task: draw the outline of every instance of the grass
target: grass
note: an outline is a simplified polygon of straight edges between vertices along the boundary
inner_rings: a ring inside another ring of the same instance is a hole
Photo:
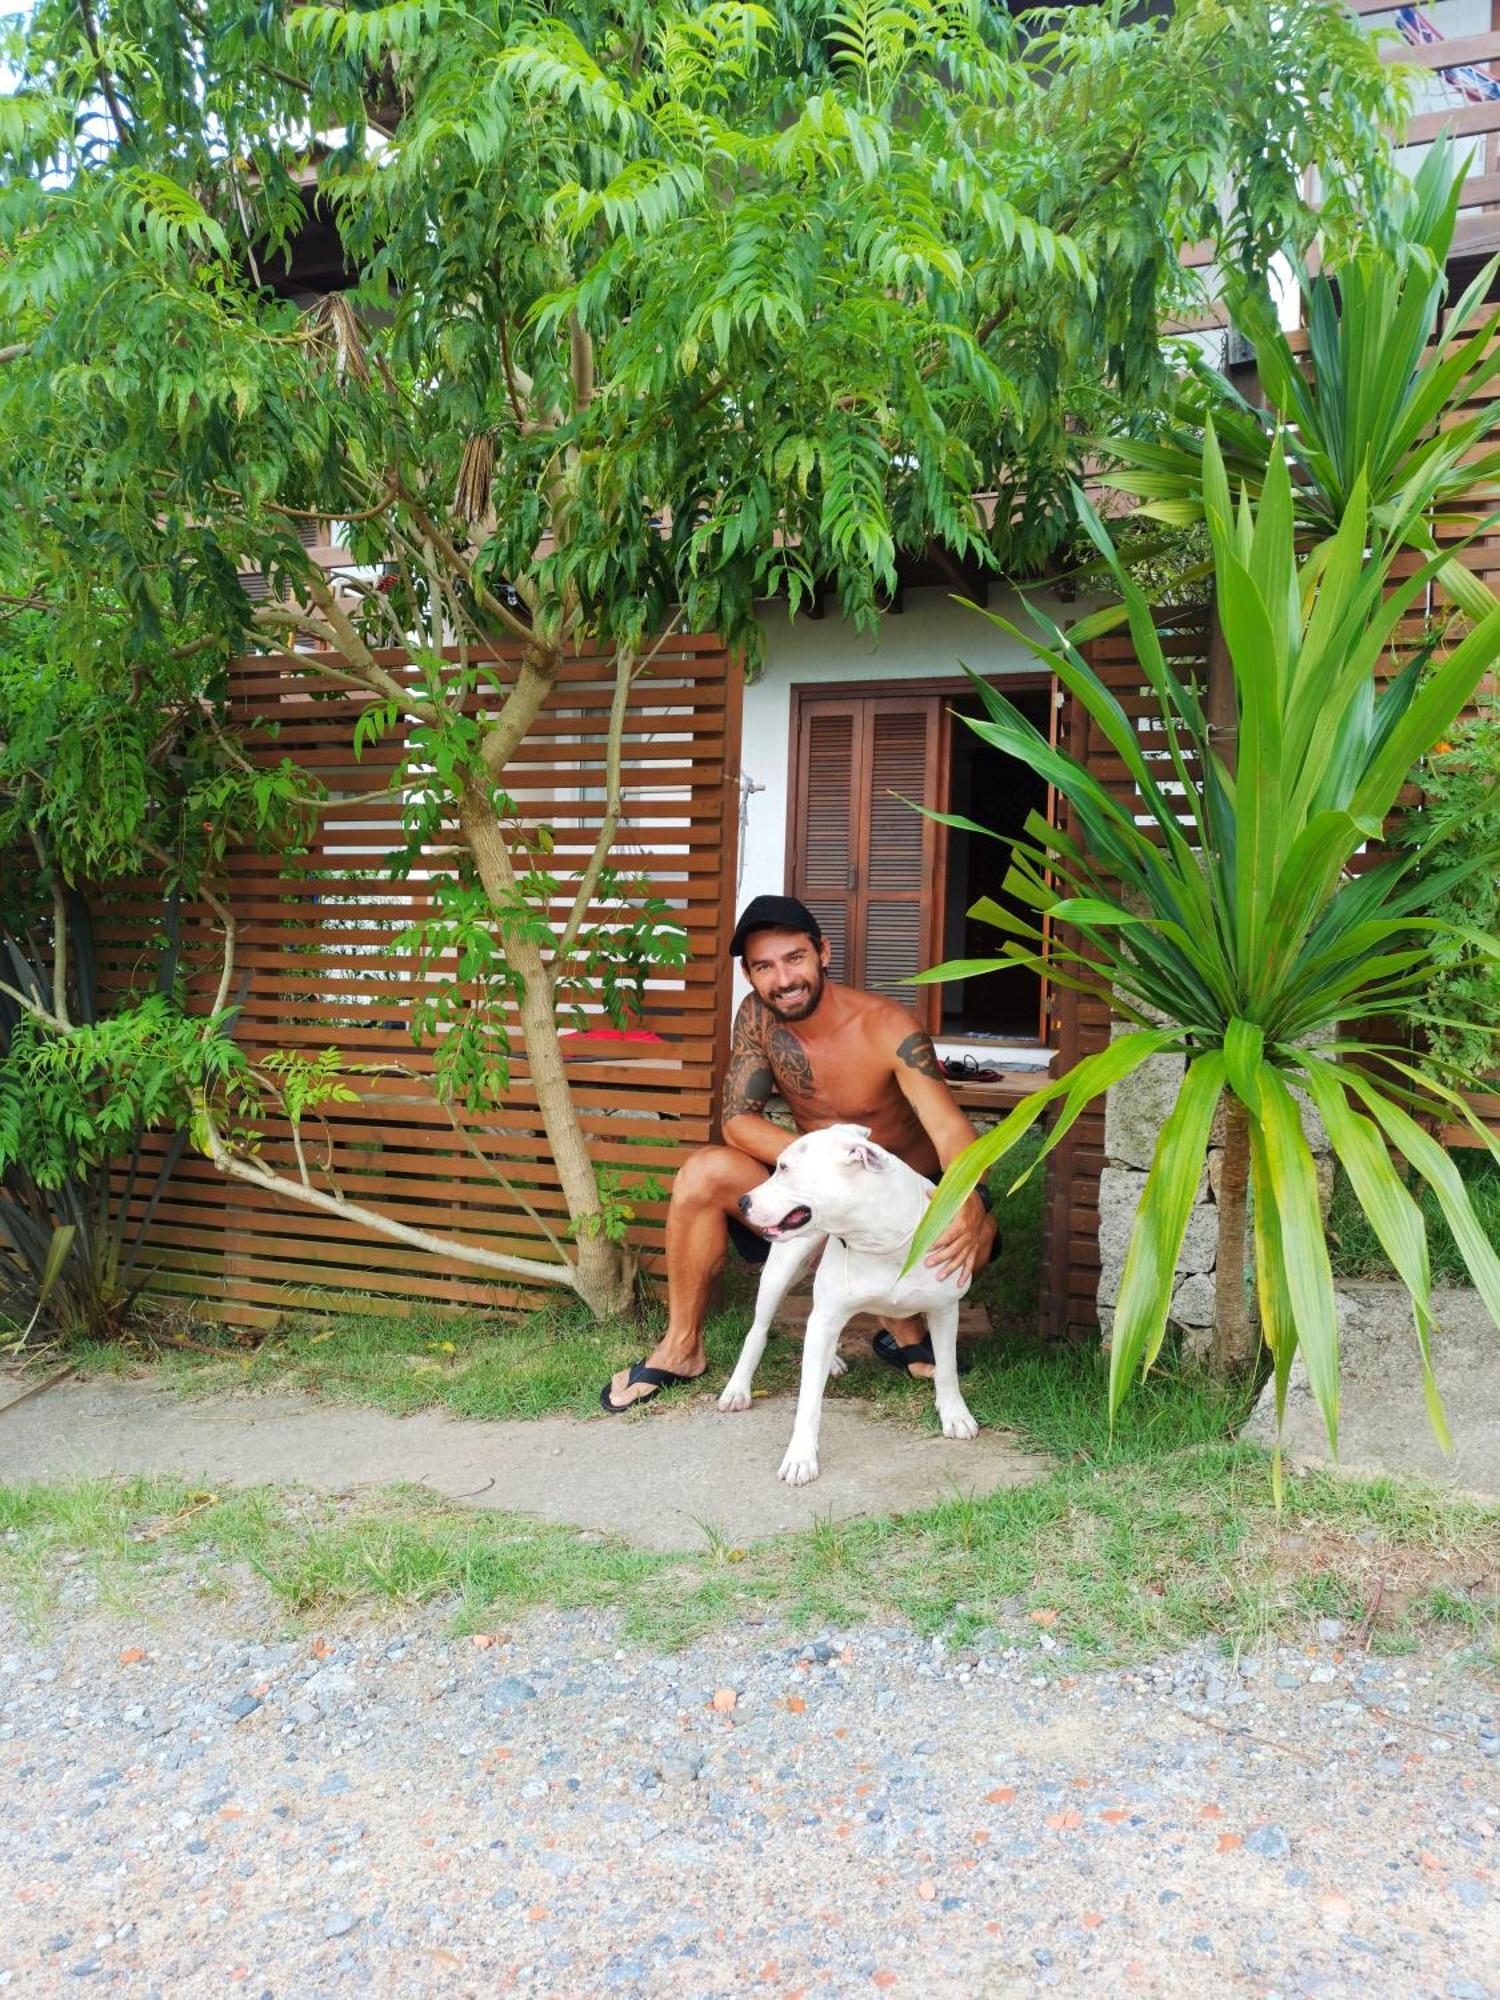
[[[983,1424],[1007,1426],[1053,1463],[1037,1483],[896,1518],[829,1524],[742,1550],[711,1537],[700,1555],[657,1555],[593,1533],[452,1507],[414,1489],[338,1498],[257,1491],[206,1495],[161,1478],[0,1490],[0,1587],[33,1625],[51,1615],[61,1554],[80,1556],[112,1605],[149,1604],[187,1563],[201,1592],[223,1591],[235,1575],[257,1577],[290,1616],[330,1619],[357,1608],[440,1601],[461,1631],[490,1628],[535,1604],[616,1607],[631,1640],[668,1648],[725,1625],[759,1622],[810,1630],[884,1617],[966,1641],[1024,1645],[1067,1667],[1142,1656],[1209,1635],[1238,1646],[1305,1631],[1311,1618],[1333,1613],[1359,1623],[1380,1592],[1369,1641],[1379,1649],[1408,1649],[1436,1633],[1500,1662],[1500,1509],[1389,1481],[1347,1482],[1317,1474],[1290,1479],[1278,1516],[1264,1453],[1233,1441],[1246,1401],[1165,1364],[1131,1397],[1111,1434],[1102,1355],[1035,1345],[1041,1202],[1040,1177],[1013,1196],[996,1187],[1005,1248],[976,1288],[999,1330],[976,1349],[965,1396]],[[255,1350],[163,1355],[155,1370],[190,1394],[235,1385],[292,1388],[402,1411],[439,1404],[464,1417],[527,1417],[563,1410],[594,1416],[600,1382],[651,1343],[653,1320],[600,1327],[562,1308],[515,1325],[479,1317],[297,1319]],[[829,1386],[895,1420],[933,1427],[931,1387],[870,1362]],[[755,1280],[740,1270],[707,1330],[712,1385],[724,1379],[747,1325]],[[773,1340],[760,1379],[772,1391],[793,1386],[800,1347]],[[69,1355],[94,1369],[138,1365],[118,1348]]]
[[[401,1316],[380,1313],[291,1316],[255,1347],[245,1347],[231,1330],[193,1328],[193,1339],[212,1352],[85,1343],[68,1348],[66,1358],[86,1374],[136,1372],[149,1357],[155,1378],[187,1394],[216,1394],[232,1388],[295,1390],[327,1399],[372,1405],[399,1415],[436,1406],[470,1419],[532,1418],[559,1412],[596,1417],[601,1383],[653,1346],[665,1316],[657,1305],[632,1320],[595,1323],[577,1303],[562,1302],[519,1321],[432,1309]],[[1036,1325],[1042,1225],[1042,1174],[1010,1194],[1015,1175],[1034,1158],[1040,1136],[995,1178],[996,1210],[1003,1234],[1000,1253],[976,1283],[972,1296],[987,1307],[1002,1335],[1029,1336]],[[712,1384],[725,1380],[753,1313],[756,1274],[732,1255],[723,1286],[723,1302],[705,1328]],[[829,1393],[855,1395],[893,1416],[926,1422],[931,1412],[931,1389],[878,1365],[853,1371]],[[756,1382],[772,1394],[794,1388],[801,1354],[797,1342],[773,1340]],[[982,1393],[999,1389],[1010,1367],[987,1343],[977,1358],[973,1387]]]
[[[288,1615],[329,1620],[358,1608],[441,1602],[460,1631],[490,1629],[535,1604],[616,1607],[629,1640],[669,1648],[730,1624],[763,1623],[802,1631],[894,1618],[963,1643],[1021,1644],[1068,1668],[1149,1655],[1205,1635],[1251,1647],[1333,1611],[1358,1624],[1380,1585],[1381,1615],[1370,1636],[1379,1649],[1408,1649],[1437,1631],[1500,1662],[1500,1509],[1389,1481],[1347,1482],[1316,1474],[1289,1479],[1282,1514],[1275,1513],[1266,1455],[1226,1436],[1235,1408],[1195,1379],[1165,1373],[1134,1399],[1112,1441],[1104,1421],[1102,1365],[1095,1355],[1008,1353],[990,1386],[1025,1439],[1054,1453],[1053,1468],[1035,1484],[887,1519],[831,1524],[740,1550],[714,1537],[699,1555],[656,1555],[592,1533],[455,1508],[414,1489],[343,1498],[289,1495],[270,1489],[208,1495],[163,1478],[0,1489],[0,1587],[33,1626],[50,1617],[62,1553],[81,1557],[115,1607],[170,1602],[170,1575],[195,1557],[212,1556],[209,1590],[237,1574],[258,1577]]]
[[[1335,1276],[1354,1279],[1392,1279],[1396,1276],[1355,1196],[1341,1165],[1337,1170],[1328,1222],[1329,1248]],[[1408,1184],[1425,1218],[1434,1283],[1469,1287],[1473,1283],[1434,1195],[1427,1185],[1408,1173]],[[1500,1242],[1500,1162],[1478,1148],[1461,1148],[1450,1155],[1465,1181],[1480,1225],[1490,1242]]]

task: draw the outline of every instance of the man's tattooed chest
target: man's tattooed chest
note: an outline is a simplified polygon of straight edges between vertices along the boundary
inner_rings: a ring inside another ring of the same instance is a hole
[[[810,1058],[802,1043],[787,1026],[772,1023],[766,1034],[765,1045],[777,1086],[783,1097],[812,1098],[816,1093],[816,1083]]]

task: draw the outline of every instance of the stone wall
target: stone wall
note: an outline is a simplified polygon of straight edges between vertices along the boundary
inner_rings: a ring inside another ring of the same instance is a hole
[[[1158,1054],[1107,1092],[1105,1118],[1105,1162],[1099,1186],[1099,1238],[1101,1265],[1098,1299],[1102,1334],[1109,1340],[1132,1228],[1161,1126],[1174,1104],[1185,1073],[1185,1057]],[[1215,1317],[1215,1280],[1219,1229],[1217,1195],[1222,1157],[1223,1109],[1216,1119],[1176,1273],[1170,1319],[1179,1331],[1185,1352],[1203,1359],[1211,1348]],[[1310,1106],[1299,1097],[1304,1133],[1314,1153],[1325,1214],[1332,1191],[1333,1159],[1320,1124]],[[1129,1031],[1117,1022],[1114,1034]]]

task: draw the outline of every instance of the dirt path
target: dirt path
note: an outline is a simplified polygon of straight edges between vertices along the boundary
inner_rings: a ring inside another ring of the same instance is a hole
[[[821,1477],[805,1489],[785,1486],[775,1477],[792,1425],[793,1399],[770,1397],[743,1414],[721,1415],[711,1396],[685,1399],[637,1418],[582,1423],[568,1416],[500,1422],[460,1421],[430,1410],[404,1417],[282,1393],[187,1400],[149,1382],[64,1381],[0,1413],[0,1482],[159,1472],[218,1487],[279,1482],[334,1492],[405,1482],[469,1504],[625,1535],[642,1547],[701,1551],[715,1534],[739,1543],[818,1522],[922,1508],[960,1493],[983,1494],[1043,1476],[1047,1464],[992,1428],[970,1442],[954,1442],[881,1419],[859,1403],[831,1401],[824,1410]]]
[[[1346,1660],[1324,1647],[1237,1662],[1201,1649],[1128,1672],[1049,1678],[1036,1654],[954,1655],[908,1631],[859,1629],[796,1645],[750,1625],[670,1659],[623,1652],[600,1614],[544,1613],[483,1644],[448,1637],[443,1613],[289,1636],[246,1584],[226,1602],[157,1601],[152,1621],[98,1606],[81,1567],[41,1640],[0,1613],[0,1987],[32,1997],[101,1988],[122,1996],[527,1995],[789,1995],[1258,1994],[1487,2000],[1500,1974],[1500,1702],[1481,1678],[1432,1659]]]

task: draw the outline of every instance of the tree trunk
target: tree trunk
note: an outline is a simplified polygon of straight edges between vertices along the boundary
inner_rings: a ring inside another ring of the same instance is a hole
[[[1231,1382],[1248,1373],[1255,1359],[1255,1335],[1247,1300],[1247,1195],[1249,1176],[1249,1115],[1244,1105],[1230,1093],[1225,1096],[1225,1135],[1218,1200],[1219,1227],[1215,1279],[1215,1325],[1211,1370],[1218,1381]]]
[[[1218,1201],[1219,1230],[1215,1274],[1215,1325],[1210,1369],[1217,1380],[1228,1383],[1248,1374],[1255,1360],[1255,1334],[1248,1305],[1249,1247],[1247,1232],[1247,1196],[1249,1177],[1249,1113],[1233,1093],[1225,1093],[1225,1136]],[[1236,770],[1238,706],[1232,663],[1215,606],[1210,606],[1205,711],[1214,745],[1230,773]]]
[[[633,1296],[634,1260],[625,1245],[611,1241],[602,1233],[603,1213],[597,1177],[569,1086],[558,1037],[552,979],[541,949],[525,937],[506,931],[503,940],[508,961],[523,983],[520,1011],[527,1060],[545,1130],[575,1233],[576,1288],[597,1317],[604,1318],[627,1310]],[[497,911],[513,905],[519,894],[510,854],[493,806],[489,785],[482,774],[469,777],[460,795],[460,826],[486,892]]]

